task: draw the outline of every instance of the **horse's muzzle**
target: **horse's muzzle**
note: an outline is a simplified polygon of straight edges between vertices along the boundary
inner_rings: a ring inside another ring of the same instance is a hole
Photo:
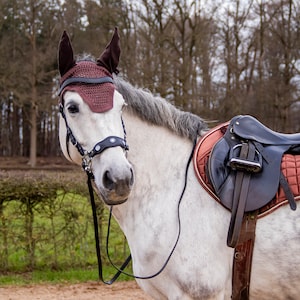
[[[109,205],[114,205],[121,204],[127,201],[133,185],[134,183],[134,175],[131,167],[125,174],[122,174],[122,176],[116,175],[112,172],[108,170],[104,172],[102,180],[102,188],[99,189],[101,195],[105,203]]]

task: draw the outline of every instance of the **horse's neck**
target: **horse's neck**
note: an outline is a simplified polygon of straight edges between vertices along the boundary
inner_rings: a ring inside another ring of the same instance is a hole
[[[149,186],[150,184],[155,185],[157,189],[161,188],[166,189],[168,181],[172,187],[176,184],[176,180],[183,180],[179,179],[178,172],[184,173],[184,169],[193,147],[192,142],[186,138],[180,137],[166,128],[148,123],[130,114],[129,114],[125,121],[128,134],[128,143],[130,148],[129,153],[129,159],[133,164],[136,172],[137,180],[137,185],[142,184],[139,180],[139,175],[143,174],[149,176],[148,181],[144,182],[145,185]],[[176,176],[173,175],[177,172]]]
[[[144,219],[142,215],[151,210],[151,215],[154,210],[160,210],[156,213],[160,213],[165,209],[173,212],[174,219],[176,215],[177,204],[183,187],[185,170],[189,156],[193,147],[192,142],[186,138],[180,137],[173,133],[168,129],[158,126],[150,124],[130,113],[126,112],[123,117],[127,133],[127,138],[129,147],[128,158],[134,167],[135,175],[135,184],[130,197],[126,203],[113,209],[115,215],[122,227],[130,226],[128,219],[128,214],[133,215],[137,223],[139,218]],[[137,215],[134,210],[139,210]],[[130,219],[134,222],[131,215]]]
[[[200,249],[202,242],[206,245],[206,249],[218,247],[218,240],[213,238],[216,224],[228,224],[227,220],[222,207],[214,201],[210,197],[198,183],[194,173],[192,163],[189,167],[186,189],[180,202],[185,180],[185,173],[189,157],[194,146],[190,140],[178,136],[164,128],[147,123],[126,112],[124,117],[129,147],[128,157],[134,168],[135,174],[135,183],[129,199],[123,204],[114,207],[113,212],[127,238],[132,256],[134,269],[137,275],[146,275],[153,274],[161,268],[174,245],[180,231],[181,252],[184,247]],[[219,231],[226,236],[226,226],[222,225]]]
[[[149,163],[153,164],[155,162],[160,163],[154,168],[162,167],[165,165],[169,166],[173,163],[177,164],[177,156],[186,157],[188,153],[190,153],[192,149],[192,142],[186,138],[181,137],[172,132],[168,129],[160,126],[154,125],[142,120],[134,115],[127,113],[124,118],[128,137],[128,141],[130,149],[129,154],[131,160],[141,162],[140,159],[144,159],[141,164]],[[163,155],[169,155],[167,157]]]

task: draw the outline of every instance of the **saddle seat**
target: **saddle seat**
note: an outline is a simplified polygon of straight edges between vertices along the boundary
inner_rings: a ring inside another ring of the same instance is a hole
[[[267,127],[260,122],[255,118],[248,115],[243,116],[239,116],[234,119],[235,124],[233,124],[235,134],[248,140],[254,140],[258,142],[263,144],[274,145],[300,145],[300,133],[291,134],[287,134],[276,132]]]
[[[198,143],[195,150],[193,160],[194,168],[198,181],[213,198],[219,203],[223,205],[219,198],[216,194],[209,178],[208,169],[208,162],[210,154],[215,143],[222,138],[228,126],[229,122],[226,122],[210,130]],[[300,172],[296,172],[300,169],[300,155],[284,154],[281,163],[281,171],[286,178],[292,190],[295,200],[300,200]],[[270,202],[260,207],[258,213],[258,218],[262,218],[282,206],[288,204],[288,200],[282,187],[278,186],[276,193]],[[226,209],[230,210],[229,208],[225,207]]]

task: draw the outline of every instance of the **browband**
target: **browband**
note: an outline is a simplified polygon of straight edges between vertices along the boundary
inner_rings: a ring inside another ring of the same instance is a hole
[[[109,83],[113,83],[113,79],[111,77],[107,76],[104,77],[96,78],[74,77],[72,77],[65,80],[60,87],[58,94],[59,97],[61,93],[65,87],[71,84],[77,83],[96,84]]]

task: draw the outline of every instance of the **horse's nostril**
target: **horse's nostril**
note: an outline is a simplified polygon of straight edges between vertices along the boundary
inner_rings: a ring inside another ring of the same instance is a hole
[[[103,177],[103,187],[108,190],[112,192],[113,191],[116,193],[121,194],[128,193],[130,190],[134,182],[134,174],[132,169],[127,170],[131,172],[127,173],[125,172],[121,177],[119,173],[116,175],[113,170],[111,171],[108,170],[104,172]]]
[[[107,189],[112,190],[114,187],[114,182],[109,171],[106,171],[103,176],[103,184]]]
[[[132,186],[134,182],[134,176],[133,171],[134,170],[130,169],[131,173],[130,184],[130,186]]]

